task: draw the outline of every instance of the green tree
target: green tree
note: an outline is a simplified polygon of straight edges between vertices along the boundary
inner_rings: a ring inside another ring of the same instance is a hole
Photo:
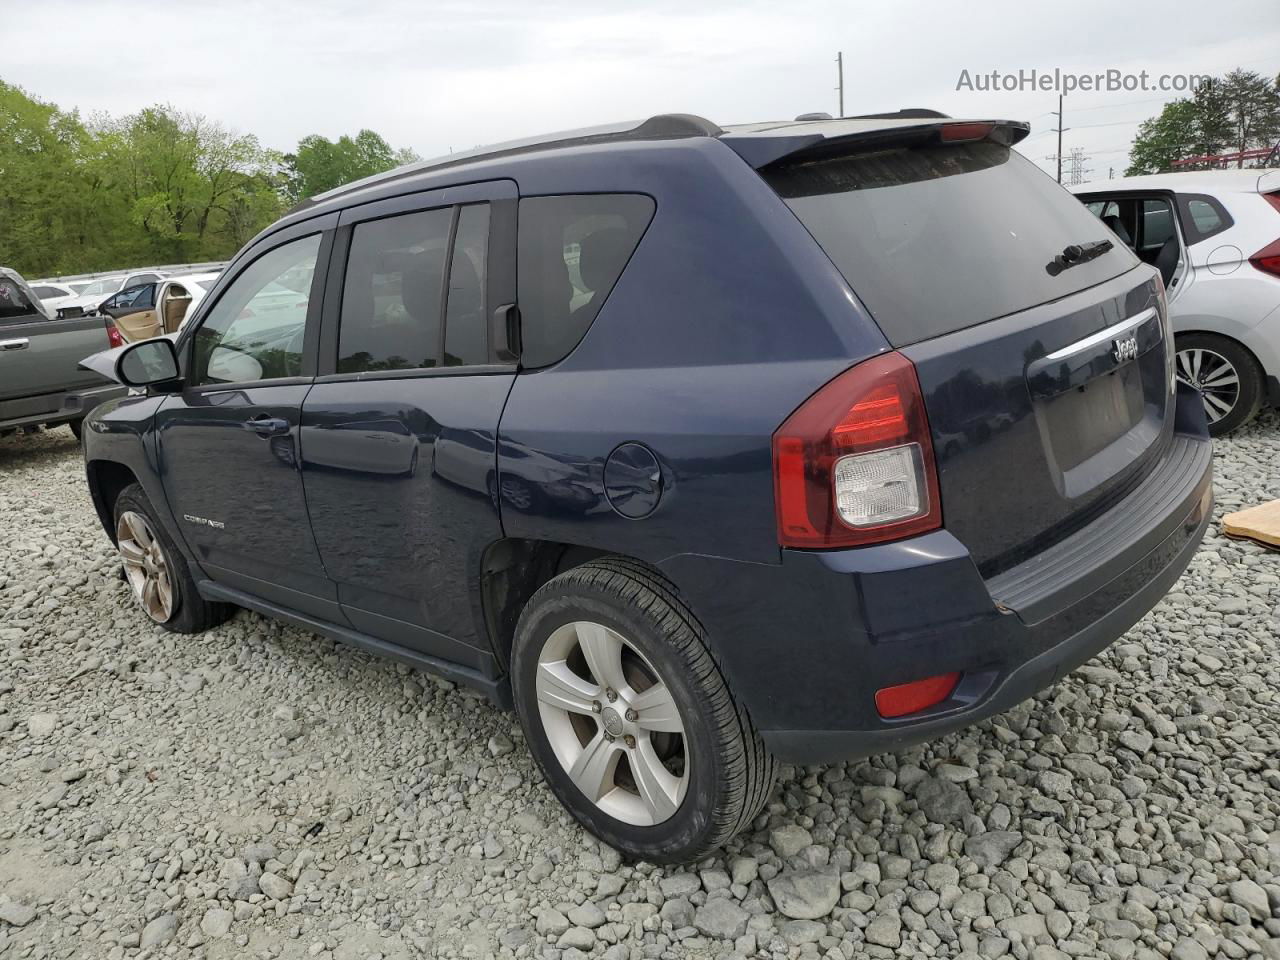
[[[344,135],[333,141],[319,135],[308,136],[299,141],[296,151],[283,157],[289,194],[295,202],[419,159],[413,151],[408,149],[394,150],[383,137],[371,130],[363,129],[353,137]]]
[[[1171,169],[1172,162],[1193,153],[1196,144],[1198,111],[1190,99],[1182,99],[1166,104],[1159,115],[1144,121],[1140,126],[1129,153],[1129,165],[1125,175],[1130,176],[1160,172]]]
[[[1193,97],[1176,100],[1166,104],[1159,115],[1142,122],[1131,148],[1127,176],[1173,170],[1173,161],[1190,156],[1208,155],[1272,145],[1280,135],[1280,78],[1270,80],[1259,74],[1237,69],[1223,77],[1208,81],[1199,87]]]

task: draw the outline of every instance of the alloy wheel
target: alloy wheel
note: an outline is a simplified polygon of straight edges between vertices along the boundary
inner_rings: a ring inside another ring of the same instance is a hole
[[[1238,371],[1228,359],[1215,351],[1200,346],[1176,351],[1176,369],[1177,379],[1199,391],[1204,409],[1210,423],[1215,423],[1231,413],[1240,398],[1240,381]]]
[[[554,630],[539,653],[535,683],[540,720],[554,754],[578,789],[597,807],[614,818],[636,826],[652,826],[666,821],[677,812],[689,787],[689,759],[683,722],[669,687],[641,652],[618,632],[595,622],[575,621]]]
[[[174,593],[168,564],[158,540],[148,521],[142,514],[132,511],[124,511],[117,521],[117,547],[123,563],[126,577],[138,601],[149,617],[158,623],[165,623],[172,617],[174,606]]]

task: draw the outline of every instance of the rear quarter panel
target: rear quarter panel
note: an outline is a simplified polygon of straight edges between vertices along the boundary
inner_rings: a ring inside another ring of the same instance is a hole
[[[534,476],[540,495],[523,511],[503,502],[503,526],[508,536],[555,540],[623,553],[653,562],[681,553],[705,553],[760,562],[778,563],[770,442],[774,429],[818,387],[858,360],[888,347],[821,249],[772,191],[729,147],[709,140],[638,148],[617,165],[572,161],[520,180],[522,196],[562,192],[646,192],[656,200],[655,218],[599,315],[576,350],[554,367],[519,374],[500,423],[499,475],[516,477],[530,460],[544,465]],[[645,444],[661,464],[663,491],[656,510],[643,520],[626,519],[613,511],[604,492],[604,465],[610,453],[625,441]]]

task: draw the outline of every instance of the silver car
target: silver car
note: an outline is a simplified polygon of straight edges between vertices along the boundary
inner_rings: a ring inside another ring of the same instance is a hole
[[[1263,405],[1280,405],[1280,170],[1212,170],[1165,174],[1088,183],[1071,188],[1073,193],[1142,259],[1158,268],[1165,282],[1177,350],[1177,375],[1200,391],[1213,435],[1225,434],[1248,422]]]

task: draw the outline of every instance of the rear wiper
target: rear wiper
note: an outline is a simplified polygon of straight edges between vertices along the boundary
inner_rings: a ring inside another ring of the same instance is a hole
[[[1073,266],[1087,262],[1100,256],[1112,249],[1114,245],[1113,241],[1108,239],[1102,239],[1079,244],[1068,244],[1051,262],[1046,265],[1046,270],[1052,277]]]

